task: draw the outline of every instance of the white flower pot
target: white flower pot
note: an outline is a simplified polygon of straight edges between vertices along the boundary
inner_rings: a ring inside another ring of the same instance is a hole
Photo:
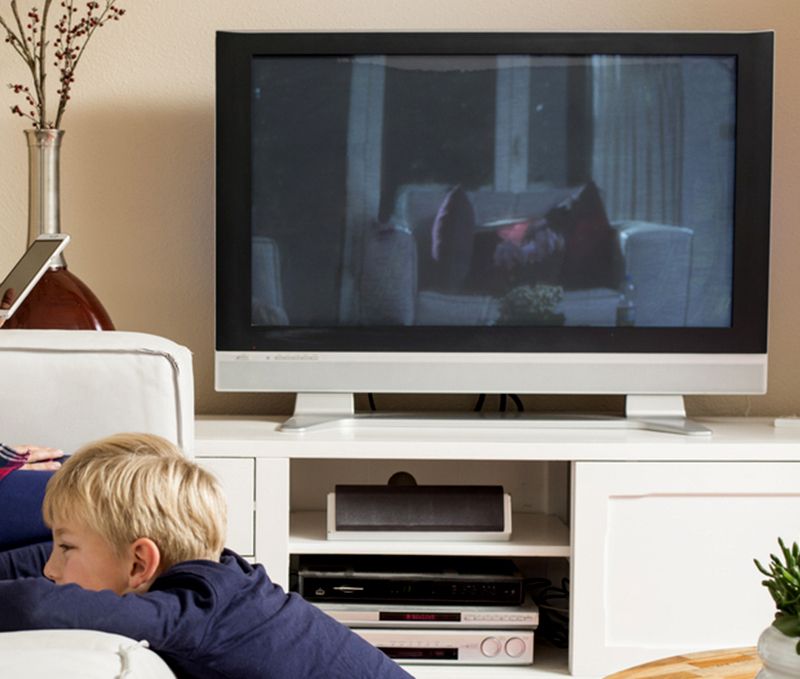
[[[798,679],[800,675],[800,656],[795,649],[800,638],[786,636],[771,624],[760,635],[757,646],[757,650],[763,664],[762,668],[755,679]]]

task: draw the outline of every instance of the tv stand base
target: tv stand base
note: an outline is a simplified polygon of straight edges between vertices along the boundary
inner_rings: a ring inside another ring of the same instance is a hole
[[[511,412],[502,413],[464,412],[419,412],[399,413],[381,412],[355,413],[353,394],[299,393],[296,399],[294,415],[279,427],[281,432],[300,433],[327,428],[363,428],[386,427],[431,428],[446,426],[456,426],[466,428],[509,427],[539,429],[632,429],[693,436],[711,436],[711,430],[685,417],[682,396],[626,396],[626,413],[625,417],[585,414],[546,414]]]

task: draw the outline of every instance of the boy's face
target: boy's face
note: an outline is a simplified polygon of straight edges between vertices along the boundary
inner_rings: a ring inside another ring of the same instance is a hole
[[[131,563],[129,559],[118,555],[109,543],[96,532],[75,521],[55,522],[52,527],[53,537],[53,549],[44,569],[44,576],[60,585],[73,583],[92,591],[110,590],[120,595],[130,591],[129,580]]]

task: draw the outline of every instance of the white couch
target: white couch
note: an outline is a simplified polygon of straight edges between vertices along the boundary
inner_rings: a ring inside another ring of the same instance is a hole
[[[0,330],[0,441],[11,444],[34,443],[62,447],[67,453],[96,438],[123,431],[156,433],[170,439],[191,455],[194,447],[192,357],[188,349],[163,338],[146,334],[125,332]],[[74,679],[175,679],[166,664],[137,640],[88,630],[46,630],[0,634],[0,675],[5,679],[35,679],[55,676]]]

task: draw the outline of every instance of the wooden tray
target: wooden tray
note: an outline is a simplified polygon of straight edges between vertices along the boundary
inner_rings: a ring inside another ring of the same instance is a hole
[[[687,654],[659,660],[628,669],[610,675],[605,679],[691,679],[698,678],[731,679],[753,679],[762,666],[754,647]]]

